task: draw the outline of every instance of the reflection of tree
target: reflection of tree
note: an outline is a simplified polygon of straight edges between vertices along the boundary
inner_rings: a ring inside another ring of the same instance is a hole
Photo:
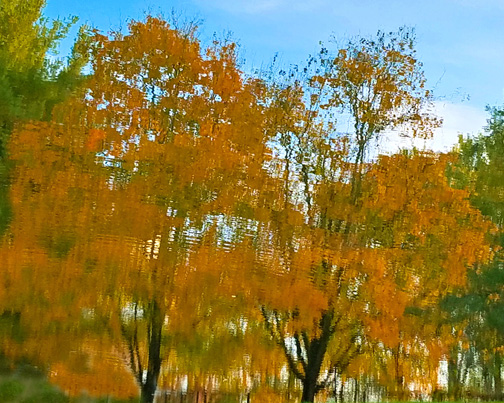
[[[499,231],[491,237],[492,243],[497,251],[492,261],[485,265],[478,265],[475,270],[468,271],[468,287],[460,290],[457,294],[447,296],[440,305],[444,313],[446,322],[460,334],[458,343],[452,348],[448,357],[448,393],[450,398],[459,398],[466,393],[475,393],[485,399],[500,400],[503,395],[501,375],[502,371],[502,356],[504,341],[504,311],[502,287],[504,283],[504,273],[502,263],[502,248],[504,244],[502,236],[504,205],[503,185],[504,181],[503,147],[504,143],[504,114],[501,108],[489,108],[490,116],[486,133],[474,138],[460,139],[458,150],[459,158],[450,171],[450,179],[455,187],[469,187],[471,203],[495,224]],[[479,373],[476,377],[470,376],[471,372]]]
[[[429,136],[438,121],[421,110],[430,101],[420,66],[414,56],[414,38],[404,30],[398,33],[352,42],[333,59],[323,51],[314,69],[315,77],[300,77],[296,69],[286,83],[273,83],[268,94],[269,129],[275,136],[272,142],[277,157],[268,166],[270,175],[276,179],[276,192],[264,191],[251,207],[257,210],[262,225],[258,227],[257,264],[260,268],[258,301],[268,331],[284,352],[290,370],[303,384],[303,401],[313,401],[316,394],[327,387],[335,372],[342,374],[368,339],[380,341],[395,358],[395,388],[398,396],[404,391],[404,378],[400,364],[410,341],[407,336],[408,320],[402,316],[407,305],[419,303],[422,289],[424,299],[437,297],[435,293],[448,284],[445,274],[451,272],[453,284],[464,283],[466,263],[474,261],[483,249],[485,225],[464,199],[465,195],[451,190],[442,174],[448,158],[419,154],[383,157],[374,163],[364,163],[372,141],[381,136],[387,128],[407,127],[414,136]],[[355,134],[347,137],[335,135],[333,115],[339,108],[348,109],[354,121]],[[357,154],[352,158],[349,153],[353,148]],[[440,180],[431,181],[433,174]],[[265,215],[263,205],[269,206]]]
[[[353,163],[349,157],[350,139],[332,137],[333,124],[315,113],[326,98],[317,80],[310,80],[311,106],[300,82],[276,85],[245,78],[236,65],[233,43],[215,44],[203,54],[192,27],[173,31],[165,21],[150,17],[144,23],[132,22],[128,35],[94,36],[91,49],[93,75],[87,79],[85,95],[67,100],[55,109],[62,122],[29,123],[13,133],[10,150],[15,169],[11,198],[15,218],[1,248],[0,304],[19,325],[20,334],[4,333],[2,343],[13,357],[26,355],[50,367],[52,379],[73,393],[84,387],[97,395],[113,391],[113,378],[120,379],[125,397],[140,389],[142,402],[152,402],[159,382],[174,383],[175,376],[186,377],[196,390],[209,385],[251,391],[259,384],[266,385],[261,396],[268,395],[289,368],[288,386],[296,376],[303,385],[303,400],[310,401],[337,376],[362,374],[356,355],[379,345],[381,356],[369,354],[380,365],[391,372],[386,385],[401,399],[412,369],[404,351],[421,350],[417,329],[423,327],[419,316],[403,316],[405,311],[428,309],[439,299],[439,291],[464,283],[465,265],[488,257],[483,234],[490,228],[466,201],[466,191],[450,189],[443,172],[450,157],[416,153],[384,157],[364,165],[361,152]],[[367,146],[373,135],[367,132],[359,145]],[[273,351],[272,340],[283,348]]]
[[[53,106],[74,90],[81,78],[81,68],[86,62],[86,49],[88,42],[87,27],[82,27],[73,49],[72,55],[66,65],[51,61],[48,55],[67,34],[70,27],[76,22],[76,18],[66,21],[55,20],[50,23],[41,15],[46,1],[32,0],[13,0],[0,3],[0,235],[5,231],[11,218],[11,208],[8,195],[9,185],[9,165],[6,157],[6,146],[10,135],[16,124],[33,119],[50,119]]]
[[[261,175],[263,147],[260,108],[254,106],[257,82],[243,82],[236,68],[232,45],[214,46],[204,61],[191,31],[183,33],[171,29],[162,21],[151,18],[145,23],[134,23],[128,36],[110,39],[100,36],[95,37],[94,75],[88,83],[90,97],[71,100],[59,108],[58,114],[65,117],[65,125],[35,124],[26,126],[13,137],[11,147],[12,157],[18,165],[13,195],[17,218],[2,252],[7,262],[4,290],[11,297],[4,305],[22,313],[23,321],[37,313],[41,333],[53,329],[57,335],[98,326],[104,330],[92,329],[103,335],[111,333],[114,348],[122,350],[120,339],[126,344],[126,359],[141,389],[142,401],[152,401],[163,361],[170,348],[165,334],[175,331],[188,335],[211,315],[212,302],[231,292],[228,276],[235,264],[223,262],[234,254],[243,259],[241,249],[227,245],[219,233],[230,233],[222,214],[233,210],[237,195],[248,194],[245,172]],[[243,135],[244,131],[251,138],[247,142]]]

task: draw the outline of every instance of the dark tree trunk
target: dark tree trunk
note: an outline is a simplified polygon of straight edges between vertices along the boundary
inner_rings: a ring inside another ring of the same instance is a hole
[[[288,344],[287,337],[282,328],[282,319],[277,311],[268,312],[263,305],[261,311],[265,320],[266,327],[270,332],[275,341],[283,348],[290,370],[295,377],[301,381],[303,386],[302,395],[302,402],[310,403],[314,402],[315,397],[318,392],[326,387],[332,374],[331,370],[324,381],[319,381],[320,372],[327,350],[330,341],[335,332],[336,326],[340,318],[334,321],[334,311],[330,310],[323,313],[319,321],[320,335],[316,338],[303,331],[294,333],[293,337],[295,344],[295,352],[292,352]],[[344,370],[349,363],[354,354],[358,353],[358,349],[352,349],[355,345],[355,339],[352,337],[347,348],[340,351],[337,365],[334,369]]]
[[[339,391],[339,403],[344,403],[344,384],[342,380]]]
[[[160,355],[161,345],[161,335],[164,317],[157,303],[154,301],[151,306],[151,318],[148,337],[149,337],[148,344],[148,360],[147,375],[145,381],[141,385],[141,403],[153,403],[155,395],[162,360]]]
[[[316,391],[317,381],[316,377],[315,380],[310,380],[307,378],[303,384],[303,388],[302,397],[301,401],[304,403],[313,403],[314,401],[317,390]]]
[[[305,369],[305,376],[303,380],[303,385],[302,402],[314,402],[315,396],[321,387],[318,382],[320,371],[327,349],[329,341],[333,334],[332,324],[333,316],[333,312],[325,312],[320,321],[320,326],[322,331],[320,337],[312,340],[307,347],[307,357]]]
[[[482,370],[483,384],[482,399],[486,401],[490,400],[492,396],[492,377],[490,371],[488,362],[484,362]]]
[[[359,399],[359,382],[357,378],[355,378],[354,381],[354,390],[353,403],[358,403]]]

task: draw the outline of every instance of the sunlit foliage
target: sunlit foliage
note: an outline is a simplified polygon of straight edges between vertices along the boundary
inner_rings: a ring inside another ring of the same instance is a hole
[[[354,384],[354,396],[359,396],[359,383],[374,385],[376,398],[410,399],[410,392],[435,393],[440,363],[464,341],[462,326],[448,323],[438,302],[467,288],[468,271],[495,258],[489,235],[497,233],[501,224],[481,215],[474,186],[461,180],[456,184],[446,172],[459,164],[462,177],[474,176],[465,156],[414,151],[367,159],[372,143],[390,128],[426,138],[440,122],[427,110],[432,98],[415,55],[413,32],[406,30],[351,42],[333,55],[326,49],[305,68],[266,77],[247,76],[240,68],[234,42],[217,40],[207,47],[199,41],[195,24],[176,29],[160,17],[149,16],[143,21],[132,21],[125,32],[106,34],[81,30],[71,63],[46,82],[63,82],[73,75],[79,87],[60,86],[49,114],[30,115],[32,122],[19,122],[9,137],[9,156],[12,166],[9,200],[14,215],[0,243],[0,292],[2,353],[14,362],[25,358],[47,369],[50,379],[69,395],[113,396],[124,399],[140,395],[141,402],[153,402],[157,392],[185,391],[196,401],[228,396],[262,402],[314,401],[317,396],[343,396],[345,384]],[[58,22],[50,29],[39,20],[41,3],[31,5],[27,32],[18,35],[35,50],[10,61],[9,70],[41,69],[51,44],[65,34],[68,26]],[[355,131],[342,134],[336,130],[341,111],[351,112]],[[10,17],[14,9],[2,6],[1,11]],[[3,53],[15,44],[6,38]],[[80,72],[89,59],[88,76]]]

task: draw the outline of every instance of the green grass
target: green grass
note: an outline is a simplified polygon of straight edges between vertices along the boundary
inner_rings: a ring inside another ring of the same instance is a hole
[[[84,395],[72,398],[69,397],[55,386],[48,382],[42,371],[28,364],[19,364],[14,367],[0,356],[0,402],[5,403],[137,403],[139,398],[128,401],[114,399],[110,397],[94,398]]]

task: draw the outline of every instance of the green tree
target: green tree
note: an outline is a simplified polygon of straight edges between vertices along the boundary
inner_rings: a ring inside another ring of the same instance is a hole
[[[486,132],[475,138],[460,138],[458,150],[458,162],[452,166],[449,174],[453,186],[470,188],[470,201],[476,207],[495,224],[497,231],[489,235],[496,250],[495,256],[490,264],[477,266],[468,271],[468,288],[444,300],[442,306],[449,321],[455,326],[465,323],[464,334],[478,354],[474,364],[481,368],[485,389],[479,392],[499,400],[503,394],[501,381],[502,353],[504,342],[504,295],[503,291],[504,279],[504,256],[502,252],[504,245],[503,229],[504,223],[504,110],[497,108],[488,108],[490,115]],[[456,375],[460,370],[457,360],[453,358],[451,378],[453,385],[457,384]],[[460,390],[464,385],[459,385],[452,390]],[[455,357],[459,354],[458,350],[454,353]]]
[[[0,234],[3,233],[11,218],[11,210],[8,200],[9,170],[6,158],[6,144],[16,122],[33,119],[40,120],[50,119],[53,106],[67,96],[74,89],[81,78],[81,71],[87,60],[87,47],[91,44],[87,27],[81,27],[68,63],[51,60],[50,55],[56,51],[59,41],[67,35],[70,27],[78,21],[76,17],[65,20],[57,20],[50,22],[43,16],[42,11],[46,3],[46,0],[10,0],[0,2]]]
[[[66,21],[57,20],[50,22],[41,14],[46,0],[15,0],[0,3],[0,90],[2,94],[0,122],[3,136],[9,135],[16,120],[23,119],[45,119],[50,118],[50,108],[61,95],[62,89],[57,87],[55,83],[63,72],[67,74],[71,71],[75,74],[80,75],[80,71],[75,67],[82,66],[84,59],[82,54],[77,55],[77,49],[85,39],[85,29],[81,30],[74,52],[67,66],[63,67],[62,63],[50,59],[51,53],[55,52],[59,41],[67,35],[70,28],[77,20],[76,16]],[[4,144],[1,149],[4,153]]]

